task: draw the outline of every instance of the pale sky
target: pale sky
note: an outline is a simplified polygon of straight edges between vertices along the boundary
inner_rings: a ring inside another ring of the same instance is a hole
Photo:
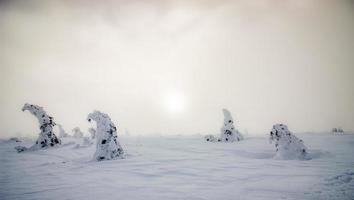
[[[354,1],[306,0],[276,0],[232,1],[228,0],[214,1],[169,0],[81,1],[0,1],[0,137],[7,137],[15,135],[36,136],[39,131],[36,119],[28,112],[22,113],[21,108],[25,102],[39,105],[69,132],[78,125],[85,133],[90,125],[86,120],[87,114],[96,109],[107,113],[118,127],[118,134],[124,134],[127,129],[132,134],[218,134],[223,121],[222,107],[230,110],[241,133],[247,129],[250,134],[267,134],[274,123],[285,123],[293,132],[318,131],[328,131],[333,127],[341,127],[345,130],[354,130]]]

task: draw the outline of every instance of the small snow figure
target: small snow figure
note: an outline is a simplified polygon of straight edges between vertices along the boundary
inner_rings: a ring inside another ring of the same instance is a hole
[[[63,128],[61,124],[55,124],[58,126],[59,130],[59,138],[67,137],[68,136],[68,132],[67,134],[66,132]]]
[[[333,128],[332,131],[332,133],[340,135],[345,133],[344,132],[342,128]]]
[[[124,152],[118,140],[117,139],[117,129],[115,125],[113,123],[108,115],[99,111],[94,111],[88,115],[87,119],[90,123],[92,121],[90,120],[96,121],[97,128],[96,129],[96,151],[94,155],[94,159],[98,161],[115,159],[118,158],[124,158]]]
[[[273,126],[273,128],[270,133],[270,142],[275,141],[276,153],[275,158],[284,159],[306,159],[307,153],[307,149],[302,140],[299,139],[289,131],[287,126],[282,124],[277,124]]]
[[[217,138],[213,135],[207,135],[203,138],[208,142],[213,142],[217,141]]]
[[[21,146],[15,147],[15,149],[19,152],[25,151],[28,150],[35,150],[56,146],[61,144],[61,143],[60,139],[55,135],[53,131],[53,127],[55,126],[55,122],[53,121],[53,117],[47,115],[43,108],[39,106],[26,103],[23,107],[22,110],[23,111],[27,110],[35,116],[38,120],[40,125],[40,129],[41,131],[37,140],[35,144],[29,148],[28,148]]]
[[[83,131],[82,133],[79,127],[75,127],[72,131],[73,133],[73,137],[76,138],[83,138]]]
[[[88,131],[90,133],[91,139],[95,139],[96,131],[94,128],[89,128]]]
[[[230,112],[226,109],[223,109],[224,119],[224,123],[222,128],[221,129],[221,141],[224,142],[232,142],[239,141],[243,139],[243,136],[238,132],[240,131],[236,130],[233,124],[234,122]]]

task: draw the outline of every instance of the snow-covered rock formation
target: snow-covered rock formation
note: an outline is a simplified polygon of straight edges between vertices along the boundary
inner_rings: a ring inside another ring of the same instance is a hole
[[[18,146],[14,148],[19,152],[25,151],[28,150],[36,150],[51,147],[56,146],[61,144],[61,140],[55,135],[53,131],[53,127],[55,126],[55,122],[53,121],[53,117],[52,117],[48,115],[47,114],[42,107],[35,105],[26,103],[23,107],[21,111],[25,111],[27,110],[37,118],[39,122],[41,131],[37,140],[35,144],[29,148],[24,147],[22,146]]]
[[[118,158],[124,158],[124,152],[118,140],[117,135],[117,129],[115,125],[113,123],[108,115],[99,111],[94,111],[88,115],[87,119],[89,122],[94,121],[95,121],[97,126],[96,131],[96,151],[94,155],[94,159],[98,161],[115,159]]]
[[[69,135],[63,128],[61,124],[55,124],[58,126],[59,130],[59,138],[62,138],[70,136]]]
[[[239,132],[234,126],[234,122],[230,112],[226,109],[223,109],[224,119],[224,123],[222,128],[221,129],[221,141],[224,142],[232,142],[239,141],[243,139],[243,137]]]
[[[277,124],[273,126],[273,128],[270,133],[270,142],[274,141],[275,142],[276,152],[275,158],[282,159],[306,159],[307,155],[307,149],[302,140],[299,139],[289,131],[287,126],[283,124]]]
[[[79,127],[74,127],[76,128],[72,129],[73,137],[76,138],[83,138],[83,134],[84,135],[82,131],[81,131]]]

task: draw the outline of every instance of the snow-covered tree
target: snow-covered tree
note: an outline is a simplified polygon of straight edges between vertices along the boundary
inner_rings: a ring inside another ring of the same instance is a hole
[[[53,127],[55,126],[55,122],[53,121],[53,117],[52,117],[48,115],[47,114],[42,107],[35,105],[26,103],[23,107],[21,111],[25,111],[27,110],[37,118],[39,122],[40,126],[40,131],[39,136],[35,144],[29,148],[24,147],[22,146],[18,146],[14,148],[19,152],[21,152],[27,150],[36,150],[51,147],[56,146],[61,144],[61,140],[55,135],[53,131]]]
[[[84,135],[82,131],[81,131],[79,127],[74,127],[76,128],[72,129],[73,137],[76,138],[83,138],[83,134]]]
[[[59,138],[68,137],[68,133],[66,133],[66,132],[63,128],[61,124],[55,124],[58,126],[59,130]]]
[[[230,112],[226,109],[223,109],[224,119],[224,123],[222,128],[221,129],[221,141],[226,142],[232,142],[239,141],[243,139],[243,137],[239,132],[234,126],[234,122]]]
[[[115,125],[113,123],[108,115],[99,111],[94,111],[88,115],[87,119],[89,122],[94,121],[95,121],[97,126],[96,131],[96,151],[94,155],[94,159],[98,161],[115,159],[118,158],[124,158],[124,152],[118,140],[117,135],[117,129]]]
[[[282,159],[305,159],[307,155],[307,149],[302,140],[297,138],[296,136],[289,131],[287,126],[283,124],[275,124],[272,129],[270,133],[270,142],[274,141],[275,143],[276,153],[275,158]]]
[[[89,134],[90,132],[91,139],[95,139],[96,135],[96,130],[95,129],[91,127],[91,128],[88,129]]]

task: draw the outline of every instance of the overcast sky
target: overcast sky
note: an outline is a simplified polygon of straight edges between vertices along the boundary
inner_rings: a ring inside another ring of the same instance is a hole
[[[133,134],[148,134],[152,133],[167,134],[218,134],[223,121],[222,107],[230,110],[240,131],[247,131],[252,134],[267,134],[274,123],[286,123],[292,131],[327,131],[337,126],[354,131],[354,1],[298,0],[212,1],[168,0],[115,1],[0,1],[0,138],[18,134],[35,136],[39,131],[37,121],[29,112],[23,113],[20,108],[27,102],[43,106],[47,112],[68,131],[77,126],[86,131],[90,125],[86,120],[87,114],[96,109],[109,114],[118,128],[118,134],[124,134],[126,130]]]

